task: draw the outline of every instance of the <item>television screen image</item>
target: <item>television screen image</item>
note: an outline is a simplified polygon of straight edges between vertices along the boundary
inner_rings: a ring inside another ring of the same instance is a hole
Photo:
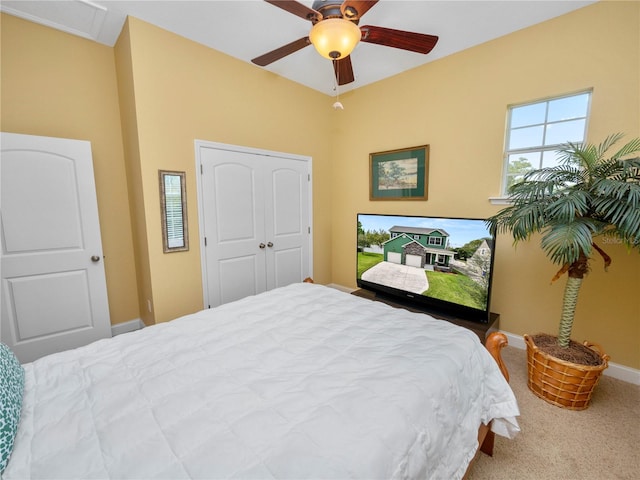
[[[357,287],[372,290],[381,296],[394,297],[400,300],[432,309],[437,312],[454,315],[469,320],[488,322],[489,314],[495,239],[482,218],[457,218],[371,214],[357,214]]]

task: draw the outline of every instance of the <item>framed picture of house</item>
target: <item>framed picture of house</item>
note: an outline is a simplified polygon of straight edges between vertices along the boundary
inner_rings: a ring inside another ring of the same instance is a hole
[[[428,179],[429,145],[421,146],[375,153],[370,154],[370,200],[428,200]]]

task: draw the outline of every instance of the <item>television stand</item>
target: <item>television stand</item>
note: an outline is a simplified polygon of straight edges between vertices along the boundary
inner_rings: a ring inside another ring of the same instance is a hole
[[[473,321],[450,315],[424,307],[404,302],[399,298],[391,298],[366,289],[358,289],[350,293],[356,296],[374,301],[381,302],[396,308],[402,308],[414,312],[428,314],[435,318],[447,321],[470,330],[477,334],[483,346],[486,339],[492,331],[497,331],[499,327],[499,314],[491,312],[488,324],[484,323]]]

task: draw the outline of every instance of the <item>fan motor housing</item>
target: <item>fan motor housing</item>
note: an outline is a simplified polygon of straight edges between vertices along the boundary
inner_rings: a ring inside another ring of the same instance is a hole
[[[332,18],[343,18],[343,15],[340,8],[343,2],[342,0],[316,0],[312,5],[312,9],[321,13],[323,19]],[[352,21],[358,25],[358,12],[351,7],[348,7],[345,12],[344,19]],[[313,24],[317,23],[316,19]]]

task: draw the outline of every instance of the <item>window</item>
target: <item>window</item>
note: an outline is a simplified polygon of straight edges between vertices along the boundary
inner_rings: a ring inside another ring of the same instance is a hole
[[[504,164],[503,195],[506,195],[510,186],[522,180],[524,174],[530,170],[558,165],[558,160],[556,152],[560,146],[568,142],[580,143],[585,141],[591,94],[591,90],[579,93],[545,100],[537,102],[510,106],[508,110],[508,122],[506,134]]]
[[[441,237],[429,237],[429,245],[437,245],[441,246],[443,244],[442,239]]]
[[[419,240],[420,239],[420,235],[414,234],[413,237],[415,240]]]

